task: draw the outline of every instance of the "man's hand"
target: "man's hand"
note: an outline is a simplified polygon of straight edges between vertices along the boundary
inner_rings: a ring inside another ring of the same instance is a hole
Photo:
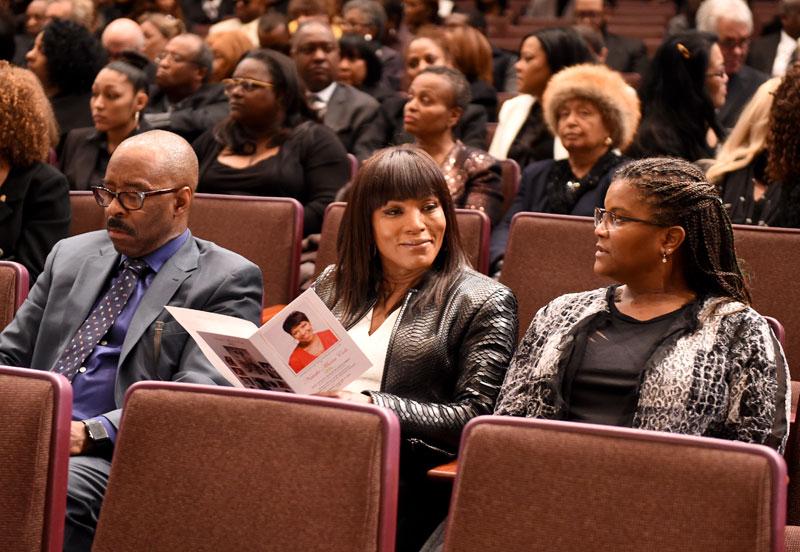
[[[70,442],[70,455],[78,455],[83,454],[87,450],[89,442],[88,432],[85,425],[79,421],[71,421]]]
[[[371,396],[360,393],[356,393],[344,390],[339,390],[337,391],[329,391],[318,393],[317,396],[337,399],[366,404],[372,404]]]

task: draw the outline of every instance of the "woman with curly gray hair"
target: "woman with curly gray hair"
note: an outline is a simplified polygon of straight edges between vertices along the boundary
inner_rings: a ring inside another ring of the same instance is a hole
[[[617,172],[605,198],[605,208],[595,209],[596,250],[593,271],[619,282],[611,287],[561,296],[542,308],[535,316],[513,359],[500,393],[495,414],[623,426],[764,444],[782,451],[785,447],[789,406],[789,375],[783,352],[767,321],[749,306],[750,296],[738,264],[729,217],[715,189],[695,165],[674,158],[650,158],[630,163]]]

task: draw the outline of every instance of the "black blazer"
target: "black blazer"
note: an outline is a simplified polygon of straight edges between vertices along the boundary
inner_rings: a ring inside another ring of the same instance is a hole
[[[50,165],[40,162],[26,168],[13,167],[5,181],[0,186],[0,259],[16,261],[24,265],[29,272],[32,283],[43,270],[45,259],[56,242],[67,237],[70,223],[70,213],[69,190],[67,180],[62,173]]]
[[[780,32],[762,36],[757,39],[751,44],[747,60],[748,65],[768,75],[772,75],[772,68],[781,36]]]
[[[337,83],[325,109],[324,124],[336,133],[346,150],[357,157],[362,162],[375,151],[384,146],[385,129],[383,125],[384,121],[380,115],[380,103],[366,93],[349,85]]]
[[[719,122],[726,131],[730,131],[736,123],[742,110],[752,97],[760,85],[768,79],[768,75],[744,64],[737,73],[729,76],[729,80],[727,88],[727,95],[725,104],[719,110],[717,116]]]
[[[604,36],[608,51],[608,55],[606,61],[606,65],[615,70],[624,73],[637,73],[644,76],[648,65],[648,60],[646,48],[642,40],[633,38],[624,37],[609,33]]]

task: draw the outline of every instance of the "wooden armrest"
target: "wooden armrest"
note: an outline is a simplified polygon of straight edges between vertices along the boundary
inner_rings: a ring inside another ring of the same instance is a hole
[[[457,472],[458,461],[457,459],[450,462],[433,468],[428,471],[428,477],[433,479],[446,480],[450,481],[454,480]]]

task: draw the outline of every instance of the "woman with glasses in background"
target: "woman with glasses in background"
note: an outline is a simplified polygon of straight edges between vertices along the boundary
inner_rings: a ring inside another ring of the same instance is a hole
[[[229,116],[197,139],[193,145],[200,161],[200,177],[198,192],[296,198],[304,207],[304,235],[320,232],[325,207],[333,200],[336,193],[349,179],[349,164],[346,152],[335,134],[317,120],[316,114],[309,108],[293,60],[277,52],[262,49],[251,51],[238,65],[231,78],[223,81],[230,108]]]
[[[650,158],[626,164],[616,175],[606,195],[605,208],[595,210],[595,272],[619,282],[607,288],[565,295],[550,302],[536,314],[511,363],[495,409],[496,414],[615,425],[765,444],[781,451],[786,447],[789,373],[781,347],[766,320],[750,307],[750,295],[736,258],[733,234],[728,215],[715,189],[696,166],[678,159]]]

